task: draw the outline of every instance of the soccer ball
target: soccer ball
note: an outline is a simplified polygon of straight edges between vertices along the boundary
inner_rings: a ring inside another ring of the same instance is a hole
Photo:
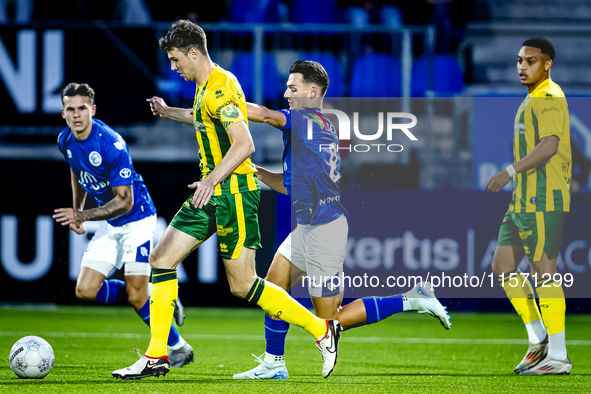
[[[40,379],[48,375],[54,365],[55,358],[53,350],[49,343],[40,337],[34,336],[26,336],[17,341],[13,346],[10,352],[9,359],[10,366],[13,372],[20,378],[35,378]]]

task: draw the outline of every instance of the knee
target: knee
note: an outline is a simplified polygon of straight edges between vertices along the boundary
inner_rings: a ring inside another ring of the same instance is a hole
[[[141,309],[147,300],[145,296],[142,296],[141,292],[139,291],[129,291],[129,288],[128,290],[128,301],[137,311],[137,309]]]
[[[99,288],[95,288],[90,286],[84,285],[77,285],[75,290],[76,294],[76,296],[79,300],[86,301],[94,301],[98,292]]]
[[[245,299],[250,289],[249,287],[244,286],[240,284],[231,284],[230,287],[231,292],[234,296]]]
[[[165,266],[164,265],[164,261],[155,254],[153,252],[149,257],[149,263],[151,268],[169,268]]]

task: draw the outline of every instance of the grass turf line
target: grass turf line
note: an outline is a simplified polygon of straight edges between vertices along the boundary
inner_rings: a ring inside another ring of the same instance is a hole
[[[150,392],[157,393],[208,392],[316,393],[323,389],[332,392],[402,392],[411,393],[450,392],[490,393],[495,392],[591,392],[591,315],[572,315],[567,317],[567,336],[569,356],[574,366],[571,376],[517,376],[511,372],[525,354],[527,346],[519,341],[526,339],[525,329],[516,314],[452,313],[453,328],[446,332],[435,319],[413,313],[401,313],[377,324],[346,331],[341,342],[339,361],[330,379],[323,379],[321,375],[321,357],[309,335],[299,328],[292,327],[288,336],[286,358],[290,379],[286,381],[238,381],[231,379],[234,373],[245,371],[256,366],[251,353],[259,355],[264,352],[263,313],[256,309],[186,308],[186,324],[180,330],[195,350],[195,362],[180,369],[174,367],[166,378],[149,378],[138,381],[120,381],[111,377],[110,371],[130,365],[138,358],[129,347],[135,345],[144,352],[149,342],[149,330],[129,307],[58,307],[53,311],[29,311],[0,307],[0,393],[27,393]],[[24,335],[37,335],[49,341],[56,354],[56,365],[50,374],[43,380],[20,380],[12,372],[8,364],[8,354],[14,342]],[[127,335],[112,338],[104,333],[122,333]],[[384,342],[377,342],[375,338],[384,338]]]

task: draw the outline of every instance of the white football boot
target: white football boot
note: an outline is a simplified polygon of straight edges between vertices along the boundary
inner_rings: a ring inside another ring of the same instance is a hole
[[[547,356],[535,366],[529,369],[521,371],[520,374],[525,375],[569,375],[572,369],[572,365],[568,357],[564,360],[556,360],[552,359]]]
[[[450,321],[450,317],[447,312],[447,308],[442,306],[440,302],[437,300],[429,282],[422,282],[418,284],[411,290],[402,296],[407,298],[413,310],[416,310],[420,313],[439,319],[440,323],[446,330],[450,329],[452,325]]]
[[[160,375],[164,376],[169,372],[170,366],[169,361],[164,358],[153,359],[141,354],[136,348],[136,352],[138,353],[139,359],[136,363],[129,367],[113,371],[112,376],[119,379],[128,380],[136,380],[152,376],[159,377]]]
[[[281,361],[268,362],[264,359],[265,354],[258,357],[252,354],[255,359],[260,365],[248,371],[233,375],[233,379],[278,379],[283,380],[288,379],[289,375],[285,365],[284,356],[275,356]]]
[[[337,320],[326,320],[327,324],[327,332],[317,343],[317,348],[321,351],[323,362],[322,374],[324,378],[328,378],[333,370],[336,364],[338,356],[338,344],[341,336],[342,326]]]
[[[523,359],[514,370],[515,374],[532,368],[539,364],[543,360],[545,359],[548,353],[548,334],[542,343],[536,344],[529,344],[527,352]]]

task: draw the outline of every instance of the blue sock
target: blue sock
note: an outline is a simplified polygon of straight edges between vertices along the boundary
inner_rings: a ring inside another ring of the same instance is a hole
[[[125,281],[111,279],[103,281],[102,285],[97,293],[96,297],[95,302],[99,304],[104,303],[113,303],[122,300],[127,299],[127,294],[125,285]]]
[[[265,314],[265,320],[264,324],[265,330],[266,348],[266,352],[273,355],[280,356],[284,355],[285,351],[285,341],[289,328],[289,324],[281,320],[275,320]]]
[[[144,306],[138,310],[135,311],[145,323],[150,327],[150,299],[149,297]],[[180,335],[172,323],[168,339],[167,346],[172,346],[177,345],[180,339]]]
[[[390,297],[374,297],[362,298],[366,311],[366,323],[370,324],[378,322],[392,315],[403,311],[403,304],[402,295],[398,294]]]

